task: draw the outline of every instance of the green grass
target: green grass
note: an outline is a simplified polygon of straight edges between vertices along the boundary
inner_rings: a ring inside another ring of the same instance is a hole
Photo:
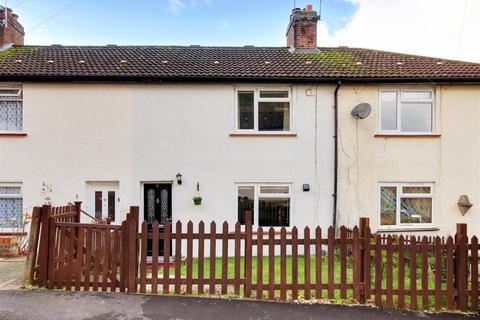
[[[435,264],[433,253],[428,255],[428,289],[435,289],[434,275],[433,268]],[[393,269],[392,276],[392,285],[393,289],[399,288],[398,265],[398,252],[392,255]],[[422,255],[418,253],[416,263],[416,289],[422,289]],[[334,256],[334,283],[339,285],[341,276],[341,263],[338,250]],[[303,256],[298,256],[298,283],[303,285],[305,277],[305,261]],[[404,288],[408,290],[410,287],[410,270],[408,252],[405,256],[404,279]],[[353,266],[351,257],[347,257],[345,273],[347,284],[352,284],[353,280]],[[333,301],[339,302],[346,301],[353,301],[353,289],[346,289],[346,299],[340,299],[340,290],[335,288]],[[258,264],[257,257],[253,257],[252,266],[252,296],[255,296],[255,285],[257,282],[257,268]],[[286,280],[287,284],[292,284],[292,256],[286,256]],[[328,283],[328,261],[326,256],[322,256],[322,284]],[[263,275],[262,279],[264,284],[268,284],[269,268],[268,261],[268,257],[263,257],[262,263]],[[387,286],[386,254],[382,255],[382,288],[386,290]],[[275,257],[274,271],[274,277],[276,285],[280,283],[280,257]],[[222,258],[215,258],[215,279],[222,279]],[[315,257],[310,257],[310,283],[315,283]],[[234,257],[228,258],[228,279],[234,279]],[[210,258],[204,258],[204,279],[210,278]],[[374,287],[375,279],[375,264],[374,255],[372,251],[371,270],[371,278],[372,288]],[[199,265],[197,257],[193,261],[192,279],[198,278],[198,269]],[[181,264],[181,277],[186,279],[187,273],[187,268],[185,263]],[[419,310],[423,309],[422,295],[417,295],[417,306]],[[240,277],[244,278],[244,261],[241,257],[240,264]],[[435,296],[429,296],[428,299],[430,309],[434,308]],[[405,295],[405,305],[408,309],[410,305],[410,297]],[[232,297],[233,291],[233,286],[228,285],[228,295]],[[398,304],[398,296],[395,295],[392,300],[394,306]],[[169,270],[171,279],[175,274],[175,268],[173,267]],[[443,273],[442,278],[442,289],[446,289],[446,284]],[[327,298],[328,292],[324,289],[322,292],[322,298]],[[442,298],[441,306],[446,307],[446,298]],[[205,282],[205,292],[208,292],[208,279]],[[301,299],[304,295],[303,290],[299,290],[299,296]],[[311,297],[315,297],[315,292],[312,285]],[[163,275],[163,268],[159,268],[159,276]],[[264,298],[268,295],[268,291],[263,291]],[[383,303],[387,302],[385,296],[382,296]],[[279,297],[279,292],[276,290],[276,297]],[[243,294],[243,285],[240,293]],[[375,297],[372,295],[371,300],[373,301]],[[146,276],[151,278],[151,273]]]

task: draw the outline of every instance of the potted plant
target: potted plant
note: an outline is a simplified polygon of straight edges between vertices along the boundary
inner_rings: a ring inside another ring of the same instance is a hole
[[[202,201],[202,197],[198,196],[194,197],[193,198],[194,205],[201,205]]]

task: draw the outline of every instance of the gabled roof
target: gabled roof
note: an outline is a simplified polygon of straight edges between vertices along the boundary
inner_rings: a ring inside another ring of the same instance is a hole
[[[397,81],[423,82],[427,81],[468,82],[480,82],[480,64],[365,49],[344,47],[328,48],[319,48],[319,52],[291,52],[285,47],[210,47],[188,46],[17,46],[0,51],[0,80],[60,81],[64,80],[107,81],[253,81],[265,80],[272,81],[312,81],[333,82],[339,80],[350,82],[368,81],[372,82]]]

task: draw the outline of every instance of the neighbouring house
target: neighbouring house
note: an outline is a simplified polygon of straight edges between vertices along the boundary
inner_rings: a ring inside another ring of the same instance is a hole
[[[480,65],[471,63],[349,47],[317,48],[317,13],[309,6],[291,11],[286,47],[120,46],[23,46],[23,34],[15,16],[8,10],[8,18],[16,22],[3,25],[3,48],[0,55],[0,215],[4,228],[13,227],[20,214],[46,201],[59,205],[75,200],[83,201],[82,208],[91,215],[121,223],[130,205],[140,205],[140,219],[176,220],[245,222],[245,212],[252,211],[254,225],[280,227],[355,224],[360,216],[370,217],[374,231],[434,231],[451,234],[456,222],[467,222],[472,233],[479,232],[480,178],[479,166],[480,148]],[[350,112],[360,103],[367,103],[356,108],[355,119]]]

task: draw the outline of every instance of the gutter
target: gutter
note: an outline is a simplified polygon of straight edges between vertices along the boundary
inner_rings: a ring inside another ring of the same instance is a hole
[[[293,77],[289,76],[277,77],[245,76],[231,76],[227,75],[219,76],[193,76],[187,75],[183,76],[152,76],[137,74],[139,75],[44,75],[22,74],[0,74],[0,81],[50,82],[98,82],[103,83],[107,82],[118,83],[175,83],[196,82],[213,83],[236,82],[261,82],[284,83],[317,83],[334,84],[339,82],[356,84],[361,83],[375,84],[384,83],[417,83],[448,84],[452,83],[461,84],[480,84],[480,78],[464,77],[450,78],[446,77],[430,78],[418,78],[412,77],[408,78],[392,77],[360,77],[342,78],[320,77]]]
[[[338,80],[334,93],[334,137],[333,135],[334,141],[334,173],[333,200],[332,225],[335,233],[337,228],[337,209],[338,187],[338,93],[340,88],[342,84],[342,80]]]

